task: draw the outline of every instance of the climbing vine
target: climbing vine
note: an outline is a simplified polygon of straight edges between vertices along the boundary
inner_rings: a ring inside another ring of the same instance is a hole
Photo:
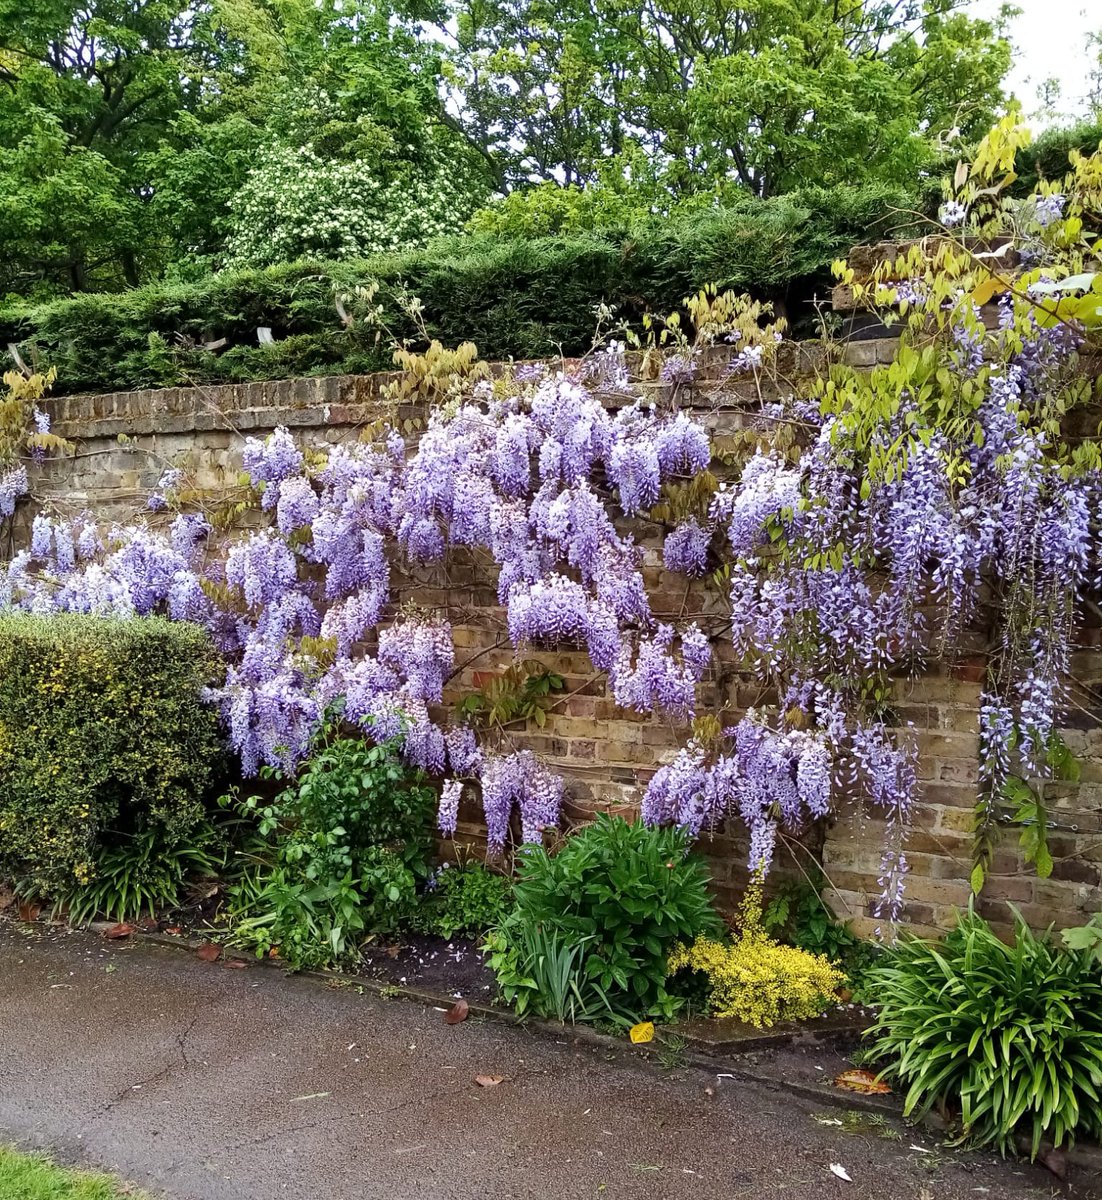
[[[861,279],[844,263],[837,270],[858,301],[901,329],[894,361],[864,372],[836,363],[805,388],[777,389],[781,327],[747,299],[709,289],[688,301],[686,317],[652,323],[632,360],[622,342],[604,340],[578,364],[521,366],[496,378],[476,368],[473,348],[455,377],[426,368],[406,397],[432,392],[424,429],[379,427],[366,440],[305,454],[285,430],[245,444],[246,499],[268,523],[226,540],[184,502],[187,481],[170,474],[151,507],[177,510],[167,533],[144,524],[102,532],[89,522],[36,517],[31,546],[11,562],[0,585],[0,603],[38,611],[161,612],[206,626],[230,661],[226,684],[213,695],[247,775],[266,764],[293,771],[333,701],[375,741],[401,736],[406,760],[443,778],[440,827],[453,830],[463,789],[479,787],[492,845],[505,845],[516,809],[526,841],[558,823],[564,784],[541,759],[503,737],[504,711],[483,731],[438,719],[446,683],[457,669],[450,624],[435,612],[392,611],[392,569],[440,570],[450,554],[469,555],[495,573],[508,639],[523,664],[534,649],[569,644],[584,650],[617,704],[684,727],[687,744],[653,776],[642,798],[643,819],[702,832],[733,816],[750,829],[750,867],[767,871],[778,834],[829,813],[839,793],[863,795],[885,820],[881,913],[897,916],[907,869],[902,846],[918,792],[912,740],[891,709],[896,678],[971,645],[978,630],[995,630],[983,705],[975,886],[982,886],[996,819],[1014,797],[1011,779],[1044,776],[1059,758],[1058,724],[1066,707],[1077,604],[1097,583],[1101,456],[1094,436],[1068,436],[1067,426],[1097,395],[1080,357],[1099,322],[1102,273],[1095,242],[1102,213],[1102,154],[1073,158],[1068,176],[1023,201],[1008,199],[1008,166],[1021,131],[1004,122],[947,184],[940,230]],[[671,611],[638,531],[640,519],[663,525],[662,571],[686,578],[685,603]],[[761,703],[747,712],[728,708],[727,671],[760,684]],[[739,410],[743,433],[721,444],[710,435],[709,410]]]

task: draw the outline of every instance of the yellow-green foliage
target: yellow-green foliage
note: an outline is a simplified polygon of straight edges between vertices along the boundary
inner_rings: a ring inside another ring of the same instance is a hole
[[[52,370],[45,374],[36,374],[26,377],[16,371],[5,372],[2,381],[3,389],[0,393],[0,472],[21,454],[31,449],[48,453],[69,453],[73,448],[66,440],[49,433],[39,433],[31,428],[32,416],[36,406],[55,381],[57,372]]]
[[[762,883],[755,878],[746,890],[739,918],[740,934],[731,944],[702,936],[691,945],[677,944],[667,960],[670,975],[686,969],[704,973],[709,983],[709,1006],[715,1016],[735,1018],[760,1028],[785,1020],[800,1020],[816,1016],[828,1006],[832,994],[844,983],[845,975],[825,957],[769,939],[762,927]]]
[[[752,934],[728,944],[701,937],[690,947],[678,945],[669,957],[669,971],[673,973],[686,968],[702,972],[708,976],[710,1006],[717,1017],[733,1017],[758,1027],[770,1026],[781,1020],[799,1020],[816,1016],[827,1007],[831,995],[843,982],[843,974],[824,957],[776,942],[762,934]]]
[[[186,835],[204,816],[203,799],[220,759],[216,711],[201,702],[201,689],[218,681],[220,668],[208,638],[198,627],[157,618],[121,619],[71,615],[45,617],[11,614],[0,617],[0,875],[19,880],[25,890],[45,895],[94,877],[97,857],[115,836],[156,827],[172,838]]]

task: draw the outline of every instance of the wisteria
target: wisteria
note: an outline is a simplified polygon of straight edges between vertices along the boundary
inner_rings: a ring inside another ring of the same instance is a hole
[[[0,474],[0,519],[10,518],[14,514],[16,501],[28,491],[28,480],[25,466],[17,465]]]
[[[1051,430],[1034,418],[1074,365],[1079,337],[1061,326],[1044,327],[1021,297],[1003,296],[996,327],[988,329],[967,294],[948,298],[917,277],[872,289],[877,302],[907,305],[944,324],[942,362],[975,396],[968,433],[925,422],[918,388],[896,387],[866,430],[830,393],[763,403],[757,444],[717,465],[707,429],[662,383],[699,387],[691,352],[670,358],[653,391],[629,377],[622,347],[607,347],[570,372],[524,366],[503,382],[480,381],[432,412],[414,447],[389,428],[372,444],[357,442],[306,455],[286,428],[245,443],[243,458],[260,527],[226,536],[182,501],[189,493],[179,470],[162,475],[149,508],[176,512],[167,532],[143,524],[100,531],[90,519],[34,518],[29,544],[0,575],[0,603],[36,612],[159,613],[205,625],[227,658],[227,679],[212,694],[246,775],[266,764],[294,771],[330,704],[374,740],[399,739],[406,762],[441,778],[440,829],[453,834],[463,787],[480,790],[491,846],[508,847],[516,813],[521,841],[536,841],[560,820],[564,781],[532,752],[448,719],[442,708],[450,678],[460,669],[446,613],[396,608],[391,575],[399,569],[434,570],[454,551],[491,563],[509,641],[518,655],[534,647],[584,650],[616,705],[681,726],[728,698],[732,677],[757,680],[764,700],[716,733],[694,739],[659,766],[641,796],[644,821],[679,824],[697,836],[735,818],[748,828],[752,869],[768,870],[777,841],[827,814],[840,790],[864,797],[886,826],[881,913],[898,916],[906,867],[902,846],[918,792],[912,739],[892,722],[893,679],[953,650],[982,613],[992,583],[1000,593],[997,665],[988,675],[981,714],[981,787],[996,795],[1013,768],[1042,773],[1065,706],[1077,601],[1101,572],[1091,529],[1102,511],[1102,484],[1094,469],[1072,471],[1055,455]],[[638,542],[641,519],[689,480],[700,494],[667,524],[659,571],[652,547]],[[773,335],[740,338],[732,372],[761,369]],[[10,517],[28,482],[22,466],[0,474],[0,518]],[[1036,223],[1046,229],[1063,218],[1066,196],[1052,193],[1035,204]],[[672,605],[656,578],[672,572],[696,581]],[[968,215],[955,201],[941,211],[947,226]],[[800,430],[785,442],[769,435],[783,427]]]
[[[540,842],[543,829],[555,829],[559,824],[564,784],[562,778],[552,772],[528,749],[505,756],[493,756],[484,760],[482,768],[483,802],[489,845],[501,849],[508,839],[510,823],[514,810],[518,811],[521,824],[521,840],[526,843]]]

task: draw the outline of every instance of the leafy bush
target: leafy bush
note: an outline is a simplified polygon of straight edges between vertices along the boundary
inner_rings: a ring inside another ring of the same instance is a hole
[[[542,928],[569,946],[585,946],[579,966],[586,984],[594,985],[616,1011],[629,1018],[641,1015],[673,1015],[681,1001],[666,989],[666,958],[673,946],[722,929],[707,890],[708,875],[702,860],[688,851],[689,841],[681,831],[670,828],[657,829],[605,815],[573,836],[555,856],[540,847],[526,850],[520,858],[515,888],[516,918],[501,929],[498,949],[532,947],[535,930]],[[520,955],[521,967],[531,956],[522,948]]]
[[[166,841],[162,830],[153,827],[125,836],[100,854],[93,879],[88,885],[75,885],[57,892],[54,897],[56,910],[65,912],[71,924],[83,924],[99,916],[121,922],[147,915],[154,916],[176,905],[188,880],[216,876],[225,865],[226,847],[220,833],[207,821],[202,821],[182,840]]]
[[[1004,944],[983,919],[970,910],[942,943],[906,938],[893,950],[887,963],[871,973],[880,1007],[870,1057],[888,1062],[882,1074],[906,1086],[905,1113],[922,1115],[937,1104],[960,1112],[960,1139],[1006,1151],[1024,1136],[1034,1158],[1045,1139],[1058,1147],[1083,1134],[1097,1138],[1102,1132],[1102,973],[1089,953],[1066,950],[1046,935],[1035,936],[1015,912],[1015,943]]]
[[[415,929],[449,940],[458,935],[477,937],[500,925],[505,919],[512,904],[512,883],[506,876],[491,872],[477,862],[456,868],[443,865],[431,878],[412,925]]]
[[[686,969],[703,973],[708,979],[708,1003],[710,1011],[717,1017],[733,1017],[757,1027],[770,1026],[782,1020],[802,1020],[819,1015],[829,1005],[832,995],[843,981],[844,975],[823,956],[779,943],[760,933],[755,935],[744,935],[729,945],[709,938],[699,938],[690,946],[678,945],[670,955],[669,968],[671,975]]]
[[[17,879],[23,892],[50,897],[95,880],[104,856],[115,848],[123,855],[143,838],[167,855],[187,846],[205,818],[204,799],[222,757],[215,710],[202,702],[202,690],[216,682],[221,669],[205,633],[195,626],[155,618],[119,619],[77,615],[36,616],[0,615],[0,874]],[[118,869],[117,855],[105,863],[112,873]]]
[[[241,812],[259,817],[259,833],[267,842],[257,865],[230,892],[230,910],[234,939],[263,956],[276,947],[281,958],[297,969],[354,959],[364,935],[392,933],[410,921],[417,902],[418,885],[428,876],[433,843],[431,832],[436,796],[420,774],[402,766],[393,743],[369,746],[360,738],[343,737],[332,720],[318,733],[310,760],[272,802],[255,797],[236,802]],[[279,773],[266,768],[269,777],[281,778]]]
[[[342,326],[333,298],[375,280],[391,329],[399,337],[418,337],[418,331],[394,302],[407,289],[421,300],[429,335],[452,347],[471,339],[486,359],[533,358],[586,351],[592,339],[594,305],[604,300],[633,322],[645,311],[669,312],[707,282],[789,302],[792,312],[803,312],[801,301],[829,284],[829,263],[851,245],[898,226],[892,206],[908,206],[906,197],[875,188],[836,188],[760,202],[749,197],[738,205],[634,226],[550,236],[483,234],[439,239],[425,249],[352,261],[309,261],[260,269],[219,272],[198,283],[159,283],[120,294],[88,294],[42,304],[17,304],[0,312],[0,344],[14,342],[57,369],[62,386],[76,393],[390,369],[391,355],[357,328]],[[258,345],[259,326],[272,328],[276,344]],[[225,337],[229,346],[218,354],[202,347]]]

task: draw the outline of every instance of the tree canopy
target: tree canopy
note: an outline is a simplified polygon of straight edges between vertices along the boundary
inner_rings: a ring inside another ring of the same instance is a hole
[[[229,263],[255,264],[312,254],[349,255],[423,243],[439,232],[455,230],[487,196],[544,183],[605,186],[657,211],[686,196],[776,195],[811,185],[912,182],[936,157],[939,139],[950,131],[966,140],[987,126],[1000,104],[1010,50],[999,25],[957,12],[959,0],[514,0],[34,0],[0,0],[0,293],[29,295],[124,287],[162,276],[189,278]]]

